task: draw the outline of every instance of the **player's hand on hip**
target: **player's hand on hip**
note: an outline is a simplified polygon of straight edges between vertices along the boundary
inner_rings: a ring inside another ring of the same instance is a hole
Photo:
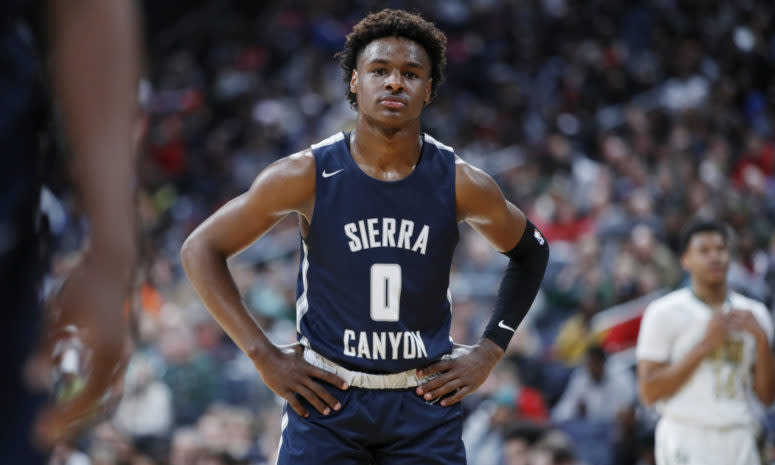
[[[417,371],[418,376],[440,375],[416,388],[416,393],[428,401],[449,395],[440,401],[440,405],[447,406],[457,403],[484,383],[493,368],[503,355],[503,350],[493,342],[488,339],[482,339],[479,343],[473,346],[456,345],[450,358],[439,361]]]
[[[728,314],[727,318],[729,325],[732,329],[740,330],[748,332],[759,339],[767,340],[766,335],[753,314],[749,311],[745,310],[731,310]]]
[[[295,343],[290,345],[278,347],[270,353],[258,360],[253,361],[265,384],[273,391],[286,400],[296,413],[306,418],[309,414],[300,401],[299,396],[303,397],[323,415],[328,415],[333,410],[341,410],[341,404],[318,380],[325,382],[344,390],[349,387],[346,382],[336,375],[312,365],[303,359],[303,348],[302,344]]]

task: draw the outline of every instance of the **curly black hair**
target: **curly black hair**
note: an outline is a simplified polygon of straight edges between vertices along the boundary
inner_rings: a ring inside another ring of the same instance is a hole
[[[335,55],[343,70],[347,97],[353,108],[357,108],[356,95],[350,91],[349,85],[353,71],[357,66],[357,60],[362,50],[372,41],[385,37],[401,37],[409,39],[421,45],[427,52],[431,60],[431,100],[435,97],[439,87],[444,80],[444,69],[446,65],[446,55],[447,37],[432,23],[418,15],[403,10],[385,9],[379,12],[370,14],[355,25],[351,33],[347,35],[344,49]]]

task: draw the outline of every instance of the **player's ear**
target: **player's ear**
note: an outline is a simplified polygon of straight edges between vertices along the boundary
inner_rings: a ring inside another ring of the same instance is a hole
[[[432,78],[429,78],[426,84],[425,95],[424,102],[426,105],[430,103],[431,99],[432,85]]]
[[[689,260],[686,253],[685,253],[680,256],[680,264],[684,271],[689,272]]]
[[[350,86],[350,92],[354,94],[358,93],[357,92],[358,79],[358,75],[357,70],[353,70],[351,75]]]

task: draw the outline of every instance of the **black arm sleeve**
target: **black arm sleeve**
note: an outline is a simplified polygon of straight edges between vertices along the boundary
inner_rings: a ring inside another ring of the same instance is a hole
[[[499,288],[494,310],[485,330],[483,336],[491,340],[505,350],[519,325],[527,313],[535,298],[543,278],[548,263],[549,249],[547,242],[536,227],[528,220],[525,229],[520,240],[513,249],[505,253],[510,259]]]

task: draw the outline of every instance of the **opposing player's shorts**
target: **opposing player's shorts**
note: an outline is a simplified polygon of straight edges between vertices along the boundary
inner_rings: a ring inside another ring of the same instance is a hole
[[[282,420],[282,434],[277,465],[462,465],[466,463],[464,446],[462,440],[462,405],[458,403],[444,408],[437,403],[429,403],[415,393],[415,388],[389,389],[373,389],[352,387],[344,391],[330,385],[324,386],[341,403],[342,408],[324,416],[302,398],[302,403],[309,413],[307,418],[300,417],[290,406],[286,405]],[[367,375],[375,378],[381,375]]]
[[[680,422],[670,418],[662,417],[657,425],[655,441],[655,452],[657,465],[760,465],[760,459],[756,444],[754,431],[745,427],[736,427],[725,429],[709,428],[698,425]]]

